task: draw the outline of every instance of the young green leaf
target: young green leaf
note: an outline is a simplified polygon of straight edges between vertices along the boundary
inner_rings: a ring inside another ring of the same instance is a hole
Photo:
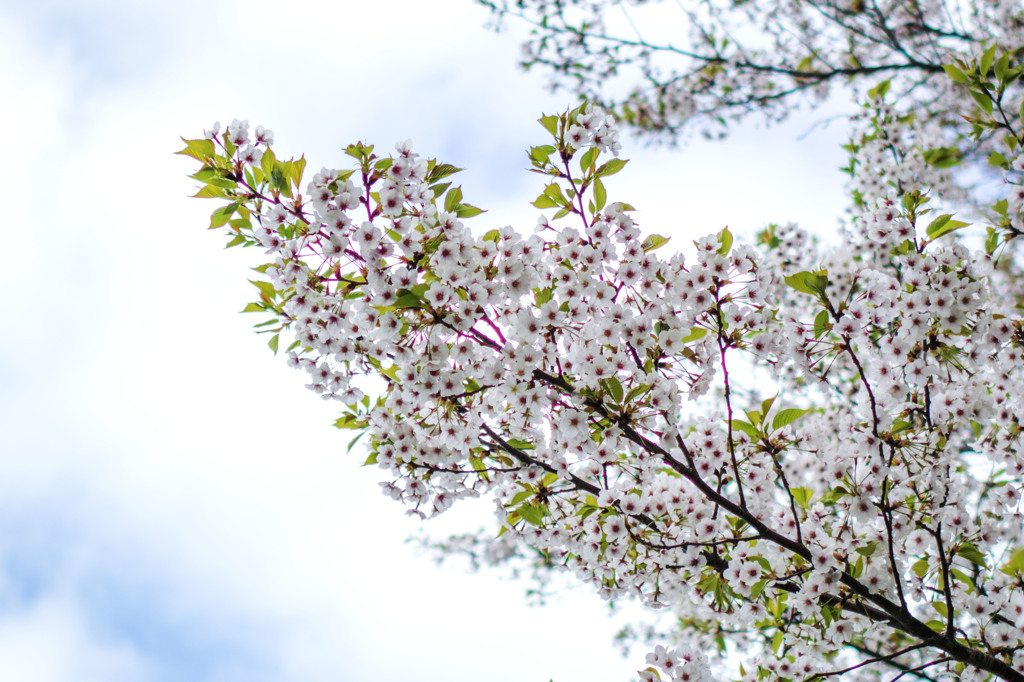
[[[740,431],[754,440],[759,440],[762,435],[754,425],[748,422],[741,420],[733,419],[731,422],[732,429]]]
[[[602,381],[603,386],[605,387],[614,403],[621,403],[623,398],[624,392],[620,382],[616,377],[610,377]]]
[[[642,243],[641,246],[645,253],[655,250],[668,243],[669,239],[660,235],[654,234],[645,238]]]
[[[943,68],[951,80],[957,83],[961,83],[965,84],[969,82],[969,80],[965,73],[955,65],[949,64],[947,65],[943,65]]]
[[[733,238],[731,233],[727,227],[722,229],[717,235],[720,246],[717,252],[719,255],[726,256],[730,250],[733,242]]]
[[[772,424],[772,430],[778,430],[796,421],[809,412],[814,408],[803,409],[793,408],[788,408],[778,412],[773,419]]]
[[[554,115],[544,115],[538,120],[541,124],[553,137],[557,137],[557,132],[559,120],[559,117]]]
[[[966,226],[970,225],[970,223],[950,219],[952,214],[944,214],[932,220],[926,229],[926,233],[929,238],[933,240]]]
[[[445,197],[444,210],[447,212],[454,212],[461,202],[463,196],[461,186],[450,189]]]
[[[457,217],[462,218],[470,218],[476,216],[486,211],[470,204],[459,204],[454,211]]]
[[[603,184],[600,179],[595,179],[594,184],[594,196],[595,212],[599,212],[605,207],[607,198],[606,191]]]
[[[427,184],[433,184],[444,178],[464,170],[449,164],[442,163],[435,166],[429,173],[427,177]]]
[[[207,139],[188,140],[182,137],[182,141],[186,143],[186,148],[174,153],[176,154],[189,156],[200,161],[205,161],[209,158],[215,156],[215,148],[214,144],[211,140]]]
[[[599,167],[596,172],[596,177],[604,177],[612,175],[619,172],[627,164],[627,160],[619,159],[612,159]]]
[[[983,568],[987,567],[986,557],[976,546],[969,542],[965,542],[956,550],[956,554],[966,559],[970,562]]]
[[[550,514],[546,505],[535,503],[527,503],[521,505],[517,508],[520,518],[535,526],[542,526],[544,517]]]
[[[986,77],[995,57],[995,55],[997,44],[993,43],[982,55],[979,66],[980,74],[983,79]]]
[[[811,488],[801,487],[794,487],[790,491],[797,505],[806,510],[810,506],[810,502],[813,496],[813,491]]]

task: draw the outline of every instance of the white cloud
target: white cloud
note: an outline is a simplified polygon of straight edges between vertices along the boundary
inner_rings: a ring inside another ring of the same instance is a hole
[[[73,602],[56,596],[51,596],[25,610],[5,613],[0,618],[0,679],[11,682],[64,682],[70,680],[81,682],[94,682],[143,681],[149,678],[145,662],[131,649],[118,642],[104,641],[96,637]]]

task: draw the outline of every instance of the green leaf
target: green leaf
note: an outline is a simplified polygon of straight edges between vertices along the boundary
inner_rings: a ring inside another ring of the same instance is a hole
[[[832,328],[828,310],[823,309],[816,315],[814,323],[814,335],[816,339],[820,339],[824,334]]]
[[[962,83],[967,84],[969,80],[965,73],[956,66],[950,64],[948,65],[942,65],[945,71],[951,80],[958,83]]]
[[[802,271],[784,278],[785,283],[792,288],[800,292],[814,295],[823,296],[828,283],[827,270],[822,270],[813,272]]]
[[[704,338],[709,331],[703,327],[695,327],[691,329],[690,333],[681,339],[680,342],[684,344]]]
[[[513,507],[535,496],[535,491],[531,488],[528,489],[523,490],[513,496],[507,506]]]
[[[350,453],[359,440],[368,432],[366,431],[362,431],[353,438],[349,443],[346,450],[346,453]],[[370,455],[364,464],[375,464],[377,460],[377,454],[374,450]],[[372,463],[370,460],[372,457]]]
[[[621,403],[624,395],[624,392],[620,382],[616,377],[611,377],[601,382],[608,391],[610,396],[615,403]]]
[[[945,618],[948,618],[948,612],[947,605],[943,602],[939,601],[930,602],[933,609]]]
[[[840,499],[848,494],[847,490],[841,486],[837,486],[830,489],[819,500],[824,504],[829,505],[833,505]]]
[[[895,434],[899,433],[912,427],[912,423],[908,421],[902,420],[897,420],[892,423],[892,425],[890,429],[890,433]]]
[[[424,307],[424,303],[422,299],[414,293],[406,291],[406,293],[399,295],[392,305],[393,308],[398,309],[420,308]]]
[[[276,157],[271,149],[265,149],[265,150],[261,158],[260,166],[265,175],[269,176],[275,166],[276,161]]]
[[[507,439],[506,443],[512,447],[521,450],[532,450],[536,447],[528,441],[517,439],[511,438],[513,439]]]
[[[187,155],[200,161],[204,161],[209,158],[215,156],[215,147],[213,141],[208,139],[188,140],[182,137],[181,139],[186,143],[186,148],[174,153],[181,155]]]
[[[548,145],[543,145],[530,148],[529,156],[534,165],[539,167],[543,167],[549,162],[549,158],[551,154],[556,152],[557,150],[554,146]]]
[[[564,205],[568,203],[568,201],[564,196],[561,187],[556,183],[551,183],[545,187],[543,194],[554,200],[560,205]]]
[[[248,303],[239,313],[266,312],[267,308],[261,304],[257,303]]]
[[[200,189],[192,198],[228,198],[224,191],[224,190],[218,187],[210,185],[207,185]]]
[[[558,205],[555,201],[545,194],[541,194],[531,205],[539,209],[554,208],[558,206]]]
[[[879,545],[879,541],[870,541],[862,547],[855,548],[855,551],[862,556],[869,557],[873,555],[877,549]]]
[[[983,568],[987,568],[987,562],[985,556],[973,543],[965,542],[957,549],[956,554],[966,559],[970,562]]]
[[[427,184],[433,184],[444,178],[464,170],[451,164],[443,163],[435,166],[429,173],[427,177]]]
[[[813,496],[813,489],[802,487],[795,487],[790,490],[793,496],[794,500],[801,508],[805,509],[809,508],[811,500]]]
[[[642,385],[636,386],[629,391],[625,397],[624,402],[627,404],[631,402],[635,399],[646,393],[652,389],[654,385],[644,384]]]
[[[275,355],[277,354],[280,334],[278,333],[272,336],[269,341],[268,345]]]
[[[983,79],[985,78],[994,60],[997,44],[993,43],[982,55],[980,62],[980,74]]]
[[[1006,158],[1001,152],[993,151],[988,158],[988,163],[993,166],[1001,168],[1005,170],[1008,169],[1008,162]]]
[[[725,257],[730,251],[733,240],[731,233],[727,227],[720,231],[717,236],[720,246],[717,253]]]
[[[274,167],[268,175],[268,179],[271,185],[280,192],[290,197],[291,193],[288,183],[288,175],[289,171],[286,165],[279,162],[275,162]]]
[[[1012,552],[1010,560],[1000,568],[1000,571],[1011,576],[1019,576],[1024,574],[1024,549],[1018,549]]]
[[[810,273],[805,272],[799,272],[795,274],[783,277],[786,284],[797,291],[802,293],[813,294],[814,292],[809,288],[805,282],[805,276]]]
[[[236,202],[215,209],[212,213],[211,218],[210,229],[214,229],[222,226],[228,222],[240,205]]]
[[[627,164],[628,160],[618,159],[612,159],[607,162],[598,168],[595,174],[598,177],[604,177],[612,175],[619,172]]]
[[[731,422],[732,429],[740,431],[748,436],[755,441],[761,439],[761,434],[755,426],[748,422],[741,420],[733,419]]]
[[[450,187],[451,183],[450,182],[446,183],[440,183],[429,186],[433,193],[435,200],[442,194]]]
[[[540,306],[552,300],[554,289],[553,287],[547,287],[542,289],[540,288],[534,290],[535,305]]]
[[[559,117],[554,115],[544,115],[538,120],[541,124],[552,136],[556,137],[558,127]]]
[[[881,98],[889,91],[891,85],[891,79],[883,81],[868,91],[868,95],[870,99]]]
[[[290,162],[290,179],[292,183],[297,188],[301,186],[302,178],[306,164],[306,161],[303,155],[300,159]]]
[[[972,90],[969,91],[972,97],[983,111],[990,115],[993,111],[993,102],[991,96],[985,91]]]
[[[594,186],[594,194],[595,212],[599,212],[605,207],[607,198],[606,191],[604,186],[600,179],[595,179]]]
[[[776,633],[773,638],[772,642],[772,646],[773,652],[777,655],[784,639],[784,631],[780,628]]]
[[[984,246],[987,254],[991,256],[994,253],[998,246],[999,240],[999,235],[993,227],[987,227],[986,232],[987,234]]]
[[[926,229],[926,233],[929,238],[933,240],[966,226],[970,225],[970,223],[955,220],[951,220],[951,214],[944,214],[932,220]]]
[[[997,79],[1001,82],[1005,82],[1009,69],[1009,53],[1005,53],[996,61],[995,59],[994,68]]]
[[[532,525],[539,526],[543,526],[543,518],[549,514],[548,507],[545,505],[537,503],[527,503],[520,505],[517,509],[520,517]]]
[[[924,578],[929,568],[927,559],[921,558],[913,564],[911,568],[916,575],[920,578]]]
[[[238,183],[227,178],[221,177],[213,177],[207,181],[207,185],[224,189],[232,190],[233,189],[237,189]]]
[[[445,198],[444,209],[447,212],[454,212],[456,208],[460,205],[463,195],[461,190],[461,186],[449,190]]]
[[[793,408],[788,408],[778,412],[773,419],[772,424],[772,430],[777,430],[796,421],[809,412],[814,408],[803,409]]]
[[[669,239],[660,235],[652,234],[644,239],[641,245],[642,248],[645,253],[655,250],[668,243]]]
[[[937,168],[949,168],[957,165],[961,162],[962,154],[959,148],[953,147],[942,147],[922,151],[922,157],[926,163]]]
[[[470,204],[461,204],[454,209],[458,218],[470,218],[485,212],[484,210]]]
[[[274,299],[277,295],[277,291],[272,283],[264,281],[253,280],[249,280],[261,293],[261,295],[269,299]]]
[[[599,154],[599,151],[597,147],[590,147],[579,159],[580,170],[585,173],[593,166]]]

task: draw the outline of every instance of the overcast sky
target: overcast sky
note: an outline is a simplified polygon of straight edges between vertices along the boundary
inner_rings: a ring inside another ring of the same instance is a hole
[[[252,296],[246,279],[260,252],[223,251],[224,237],[204,230],[214,203],[191,199],[193,160],[171,154],[214,122],[242,118],[275,130],[278,156],[306,154],[311,170],[346,164],[340,148],[361,139],[385,149],[409,137],[420,152],[469,169],[459,177],[467,201],[490,210],[475,223],[532,230],[541,178],[526,172],[525,147],[546,142],[536,118],[569,106],[569,95],[547,93],[540,75],[516,69],[521,33],[494,34],[482,28],[488,14],[469,0],[359,2],[186,0],[170,3],[87,0],[18,2],[0,0],[0,185],[4,199],[0,329],[0,678],[6,682],[231,681],[620,681],[644,665],[642,651],[622,660],[610,642],[621,623],[588,591],[568,594],[542,610],[524,606],[526,584],[502,580],[499,572],[466,573],[457,562],[440,568],[402,541],[419,527],[375,485],[379,476],[331,425],[337,412],[304,387],[250,328],[253,318],[236,314]],[[609,199],[631,202],[643,229],[673,237],[674,248],[728,225],[739,239],[772,221],[795,220],[826,235],[842,209],[841,128],[819,129],[798,143],[813,117],[767,131],[747,126],[726,144],[696,143],[681,151],[650,151],[625,138],[623,156],[635,160],[609,184]],[[494,523],[485,506],[482,513],[443,521],[438,534]]]

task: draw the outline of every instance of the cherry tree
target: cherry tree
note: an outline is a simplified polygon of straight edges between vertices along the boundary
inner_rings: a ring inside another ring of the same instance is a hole
[[[928,79],[931,109],[892,77],[871,86],[850,129],[851,215],[839,246],[823,246],[793,224],[771,224],[748,245],[725,229],[671,254],[665,236],[640,230],[630,205],[613,194],[614,176],[625,167],[615,116],[591,102],[539,120],[547,139],[527,153],[544,186],[532,205],[545,212],[533,233],[469,226],[480,212],[451,181],[458,168],[417,154],[408,142],[383,155],[364,142],[349,146],[350,169],[322,169],[305,181],[306,160],[277,156],[270,131],[238,120],[187,142],[181,153],[200,162],[198,196],[218,201],[209,226],[229,232],[228,246],[256,247],[267,254],[249,311],[265,315],[258,326],[323,399],[337,401],[343,412],[336,425],[365,435],[369,464],[381,468],[385,494],[427,519],[469,498],[489,497],[497,514],[485,555],[495,562],[527,551],[611,598],[633,598],[653,610],[670,610],[676,619],[647,656],[641,680],[1024,679],[1024,457],[1020,423],[1024,410],[1024,285],[1015,256],[1024,217],[1020,36],[977,43],[965,29],[960,46]],[[955,218],[956,208],[980,204],[959,176],[960,142],[989,150],[988,162],[1005,180],[971,223]],[[923,2],[911,3],[935,43],[949,43]],[[896,22],[893,12],[851,1],[851,25],[866,11]],[[1017,17],[1000,5],[976,16]],[[742,82],[744,64],[721,65]],[[867,47],[858,60],[877,63]]]
[[[515,21],[531,28],[521,65],[547,71],[551,86],[581,93],[658,141],[672,141],[691,128],[712,136],[722,134],[729,124],[757,111],[771,121],[781,120],[801,104],[820,105],[838,85],[867,83],[867,88],[888,77],[901,101],[925,106],[918,114],[956,121],[973,105],[943,75],[953,57],[996,41],[1006,51],[1024,46],[1024,13],[1019,2],[960,0],[777,0],[773,2],[729,0],[477,0],[492,11],[496,28]]]

